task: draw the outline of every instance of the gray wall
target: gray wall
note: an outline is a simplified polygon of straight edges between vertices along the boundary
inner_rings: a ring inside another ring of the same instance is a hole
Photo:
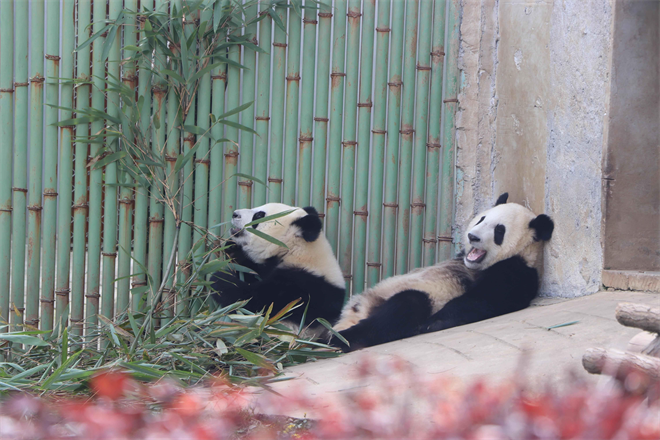
[[[555,233],[545,252],[542,295],[572,297],[595,292],[600,289],[603,263],[602,238],[602,163],[604,146],[607,142],[607,131],[612,43],[613,0],[516,1],[512,0],[462,0],[461,45],[459,65],[462,71],[462,88],[457,119],[457,170],[456,239],[460,239],[462,228],[476,212],[489,207],[501,192],[509,192],[511,201],[525,204],[537,213],[545,212],[555,219]]]

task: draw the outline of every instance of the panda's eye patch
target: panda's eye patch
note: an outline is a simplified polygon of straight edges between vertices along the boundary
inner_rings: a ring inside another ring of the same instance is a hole
[[[506,229],[504,225],[500,224],[498,224],[494,229],[494,240],[495,244],[500,245],[502,244]]]
[[[481,223],[485,220],[485,216],[483,216],[475,225],[475,226],[480,224]]]
[[[254,221],[265,217],[265,212],[263,211],[259,211],[253,215],[252,221]],[[256,229],[258,225],[259,224],[255,224],[251,226]]]

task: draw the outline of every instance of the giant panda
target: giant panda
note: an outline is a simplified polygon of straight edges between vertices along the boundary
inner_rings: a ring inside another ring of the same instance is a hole
[[[291,302],[300,298],[305,302],[305,306],[294,309],[289,315],[289,324],[300,324],[304,311],[307,306],[306,324],[317,318],[323,318],[334,324],[339,316],[345,298],[345,284],[341,270],[328,241],[322,233],[322,221],[314,207],[299,208],[277,203],[271,203],[251,209],[239,209],[233,212],[231,234],[226,253],[238,264],[253,270],[259,277],[247,274],[242,277],[236,272],[219,272],[214,274],[212,288],[218,301],[223,305],[250,299],[245,308],[255,312],[266,310],[273,303],[273,313],[278,312]],[[282,247],[248,231],[247,228],[253,228],[274,238],[287,246]],[[292,210],[288,215],[251,225],[253,221]]]
[[[544,242],[550,239],[554,228],[554,222],[545,214],[537,215],[519,204],[507,203],[508,192],[498,198],[494,207],[476,216],[466,228],[465,243],[470,244],[470,250],[461,257],[383,280],[360,295],[354,296],[345,306],[334,330],[350,343],[349,347],[339,338],[334,335],[329,343],[345,351],[350,351],[408,337],[422,333],[431,332],[479,321],[526,308],[537,295],[539,287],[539,266]]]

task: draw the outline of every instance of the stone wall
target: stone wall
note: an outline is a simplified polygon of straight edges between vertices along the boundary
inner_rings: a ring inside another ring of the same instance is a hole
[[[603,264],[602,235],[602,161],[607,132],[612,44],[613,0],[547,1],[491,0],[461,0],[461,39],[459,61],[462,85],[457,116],[457,190],[455,239],[460,240],[463,226],[477,212],[491,206],[501,192],[510,192],[509,201],[525,204],[537,213],[545,212],[555,219],[555,233],[545,252],[542,295],[572,297],[592,293],[600,289]]]

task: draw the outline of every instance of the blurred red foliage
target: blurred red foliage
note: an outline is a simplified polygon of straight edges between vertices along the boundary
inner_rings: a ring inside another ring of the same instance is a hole
[[[0,404],[0,439],[83,439],[87,440],[154,439],[200,440],[233,439],[265,440],[272,439],[395,439],[402,440],[445,439],[488,440],[509,439],[660,439],[660,404],[658,384],[639,377],[624,382],[592,385],[570,376],[562,385],[563,392],[549,386],[540,391],[527,388],[522,380],[493,384],[481,380],[467,386],[449,378],[429,379],[416,374],[402,360],[380,365],[366,359],[357,369],[357,380],[365,385],[342,393],[312,397],[301,387],[285,398],[272,393],[257,394],[219,379],[203,386],[184,388],[168,380],[147,384],[136,382],[125,372],[114,370],[97,374],[90,382],[93,397],[41,398],[19,393],[8,396]],[[270,419],[254,411],[269,414],[286,414],[293,410],[304,410],[313,416],[313,422],[283,417]]]

